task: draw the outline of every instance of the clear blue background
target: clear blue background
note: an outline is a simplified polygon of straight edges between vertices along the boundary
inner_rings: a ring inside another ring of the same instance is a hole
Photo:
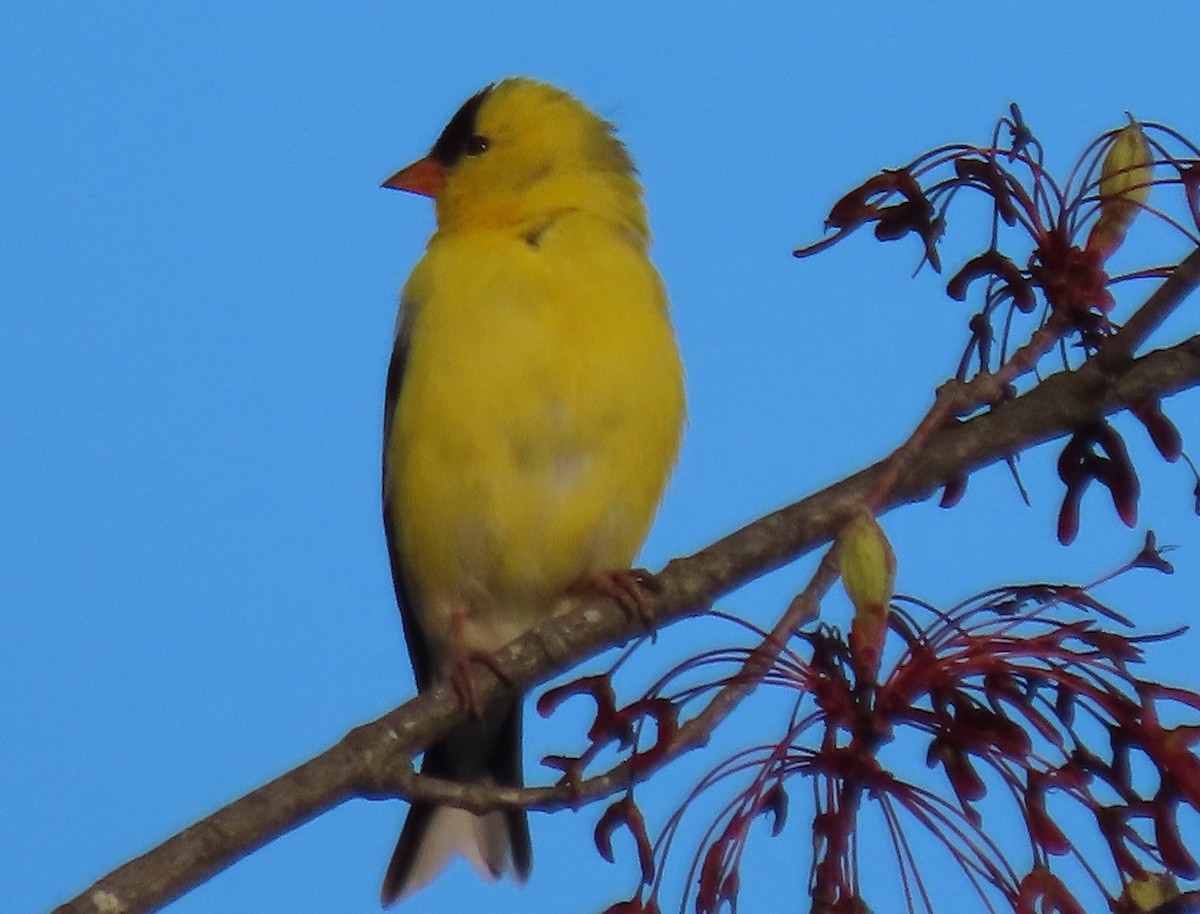
[[[643,558],[653,568],[881,457],[902,439],[957,362],[970,309],[947,301],[932,273],[909,281],[916,243],[878,246],[865,234],[815,260],[795,261],[790,250],[817,237],[830,202],[871,173],[945,141],[982,141],[1015,99],[1061,171],[1096,133],[1122,123],[1126,109],[1200,136],[1200,106],[1194,88],[1199,11],[1192,3],[994,4],[543,4],[79,3],[7,1],[0,10],[0,890],[5,911],[41,912],[82,890],[95,878],[401,702],[413,689],[390,585],[377,504],[380,404],[398,291],[433,225],[427,202],[377,189],[381,179],[424,152],[461,101],[492,79],[520,72],[562,84],[616,122],[640,166],[689,376],[691,424],[681,463]],[[1083,535],[1070,550],[1054,544],[1054,450],[1037,450],[1021,461],[1035,504],[1025,508],[1002,468],[980,474],[957,510],[912,506],[884,520],[900,556],[899,588],[939,601],[1018,579],[1089,580],[1136,551],[1142,532],[1123,529],[1100,490],[1085,499]],[[169,908],[173,911],[371,912],[404,805],[361,801],[348,804],[253,855]],[[594,810],[534,818],[536,873],[527,889],[485,886],[462,864],[403,910],[596,910],[629,893],[634,874],[595,857]],[[1200,581],[1200,545],[1186,468],[1161,464],[1135,424],[1123,423],[1145,481],[1141,523],[1181,548],[1174,578],[1132,577],[1101,594],[1152,630],[1193,621]],[[790,828],[774,842],[763,835],[745,872],[745,911],[799,907],[809,856],[805,791],[796,789]],[[766,623],[805,580],[807,561],[730,598],[726,607]],[[579,723],[565,712],[546,725],[530,715],[527,766],[538,782],[537,757],[579,745]],[[1199,687],[1195,634],[1153,652],[1161,677]],[[657,825],[700,769],[691,759],[640,793]],[[1121,251],[1117,267],[1169,262],[1187,253],[1184,242],[1157,232],[1155,247]],[[680,627],[664,640],[662,659],[718,643],[718,633]],[[1200,411],[1194,394],[1167,405],[1189,443],[1200,441]],[[964,218],[946,257],[987,243]],[[1174,320],[1176,337],[1194,331],[1196,302]],[[723,747],[736,746],[749,724],[730,724]],[[827,617],[844,624],[847,611],[831,597]],[[752,729],[769,735],[777,721],[758,716]]]

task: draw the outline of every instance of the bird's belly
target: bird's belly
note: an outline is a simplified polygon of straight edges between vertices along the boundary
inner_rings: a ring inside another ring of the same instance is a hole
[[[556,405],[545,403],[541,416],[495,417],[491,424],[467,436],[465,428],[433,429],[407,442],[397,494],[401,558],[414,590],[426,636],[445,641],[456,613],[467,627],[459,636],[472,647],[491,651],[552,614],[567,585],[580,576],[613,567],[629,566],[644,534],[653,504],[640,507],[629,502],[618,451],[630,443],[619,429],[610,429],[605,440],[585,447],[556,433]]]
[[[447,640],[454,617],[470,622],[459,637],[481,651],[500,646],[554,612],[565,588],[580,576],[630,565],[642,543],[677,452],[683,415],[682,376],[656,273],[624,244],[601,237],[573,246],[603,260],[585,264],[526,246],[474,241],[458,263],[445,245],[431,264],[455,284],[428,294],[414,320],[407,367],[387,445],[389,502],[405,584],[423,632],[433,642]],[[621,295],[595,278],[612,273],[626,276]]]

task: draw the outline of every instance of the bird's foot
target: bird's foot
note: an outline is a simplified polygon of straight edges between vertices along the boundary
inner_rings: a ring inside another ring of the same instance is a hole
[[[490,653],[474,649],[467,645],[463,636],[462,616],[456,615],[454,619],[452,644],[453,658],[449,672],[449,681],[462,707],[473,717],[478,719],[483,717],[484,703],[472,675],[472,666],[477,664],[486,668],[509,689],[513,688],[512,682]]]
[[[654,628],[653,606],[662,588],[657,578],[646,569],[635,568],[611,570],[581,576],[568,586],[567,593],[576,595],[597,594],[613,599],[630,617],[636,616],[649,631]]]

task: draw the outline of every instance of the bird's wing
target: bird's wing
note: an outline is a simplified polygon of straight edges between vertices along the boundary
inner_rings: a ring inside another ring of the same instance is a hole
[[[402,301],[401,312],[386,380],[382,458],[382,509],[386,542],[397,604],[401,615],[404,632],[418,690],[423,691],[432,684],[432,662],[428,646],[420,629],[399,556],[398,532],[394,520],[388,483],[389,473],[389,455],[392,426],[404,379],[409,345],[411,307]]]

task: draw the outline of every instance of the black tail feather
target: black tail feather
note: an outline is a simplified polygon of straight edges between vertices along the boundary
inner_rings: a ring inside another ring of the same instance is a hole
[[[501,786],[522,786],[521,703],[516,702],[497,714],[487,716],[494,724],[489,726],[487,721],[470,721],[443,741],[426,752],[420,772],[434,777],[466,783],[488,782]],[[381,901],[386,908],[409,892],[415,864],[438,808],[432,804],[417,802],[411,806],[386,872],[381,892]],[[532,848],[526,810],[510,809],[503,812],[509,864],[517,881],[526,882],[532,868]],[[504,872],[492,872],[498,879]]]

